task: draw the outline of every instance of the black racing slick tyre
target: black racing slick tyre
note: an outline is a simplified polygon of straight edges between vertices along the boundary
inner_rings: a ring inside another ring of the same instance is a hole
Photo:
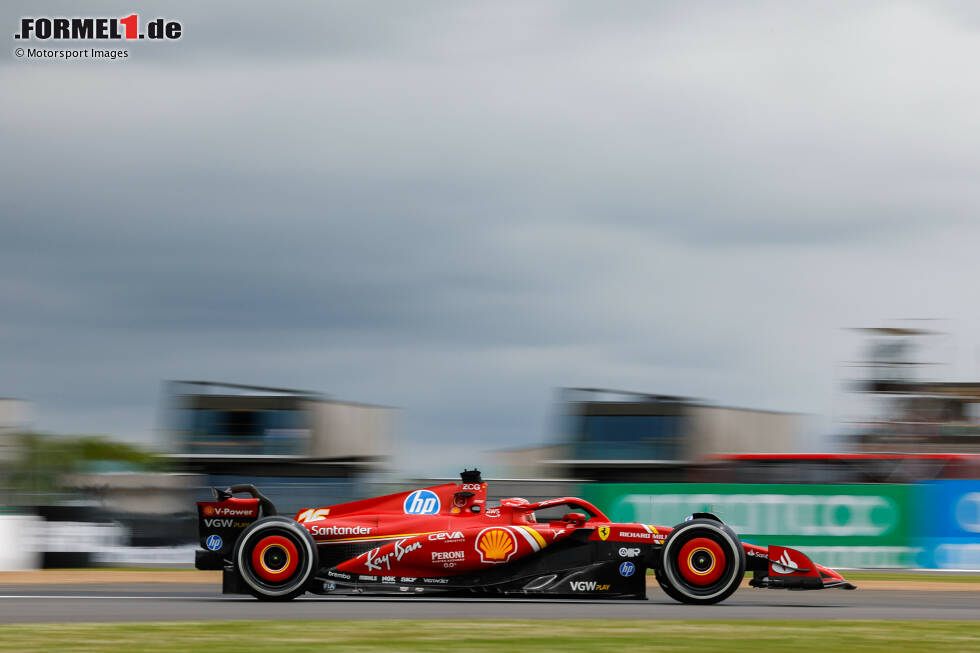
[[[662,550],[662,563],[654,572],[660,586],[667,595],[679,602],[693,604],[714,604],[728,598],[739,586],[745,574],[746,560],[744,550],[738,537],[732,529],[717,521],[710,519],[696,519],[677,525],[666,540]]]
[[[318,567],[317,547],[311,535],[298,523],[285,517],[271,516],[256,521],[243,531],[236,544],[233,557],[236,569],[249,592],[258,599],[272,601],[284,601],[292,599],[305,592]]]

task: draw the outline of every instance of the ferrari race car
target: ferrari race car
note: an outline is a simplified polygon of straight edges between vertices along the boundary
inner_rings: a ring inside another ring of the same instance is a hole
[[[337,505],[301,510],[293,519],[278,515],[274,504],[251,485],[236,485],[216,492],[215,500],[198,503],[200,545],[195,562],[197,569],[223,570],[223,593],[252,595],[263,600],[286,601],[303,594],[452,595],[508,597],[646,599],[646,570],[652,569],[661,588],[672,598],[683,603],[712,604],[728,598],[739,586],[747,570],[754,572],[749,584],[755,587],[809,590],[829,588],[855,589],[836,572],[811,562],[802,552],[779,546],[762,547],[742,542],[734,531],[711,513],[696,513],[674,527],[612,522],[599,508],[582,499],[566,497],[533,502],[514,497],[488,506],[487,487],[478,470],[462,472],[461,481]]]

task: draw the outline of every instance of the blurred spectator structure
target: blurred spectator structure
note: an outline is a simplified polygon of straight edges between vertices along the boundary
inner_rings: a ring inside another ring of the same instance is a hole
[[[95,564],[190,564],[197,537],[195,501],[211,497],[210,486],[226,487],[238,483],[255,483],[287,514],[302,507],[346,501],[364,494],[365,475],[382,470],[391,448],[392,408],[334,401],[314,392],[198,381],[175,381],[166,383],[165,427],[169,452],[161,456],[103,438],[87,436],[62,436],[25,432],[29,403],[0,399],[0,514],[6,505],[10,515],[0,515],[0,549],[27,551],[31,555],[9,560],[0,556],[0,568],[79,567]]]
[[[224,487],[237,483],[255,483],[284,510],[347,500],[357,495],[356,480],[367,474],[382,471],[391,452],[395,410],[388,407],[332,400],[319,393],[299,390],[203,381],[172,381],[167,384],[167,428],[174,452],[168,455],[176,471],[202,475],[207,485]]]
[[[937,364],[921,360],[919,352],[927,339],[942,335],[938,332],[915,328],[882,327],[859,330],[868,335],[866,343],[867,357],[856,364],[868,371],[864,378],[853,383],[852,388],[866,397],[865,414],[853,422],[845,439],[845,447],[850,450],[862,452],[943,453],[980,453],[980,382],[957,382],[920,379],[916,371]]]
[[[642,481],[647,482],[683,482],[692,462],[711,455],[762,451],[776,453],[796,451],[804,417],[800,414],[715,406],[682,397],[588,388],[565,388],[560,391],[560,444],[548,447],[498,452],[498,459],[525,476],[549,476],[608,482]]]
[[[26,429],[30,420],[31,406],[30,402],[18,399],[6,398],[0,398],[0,465],[10,462],[17,454],[18,449],[17,442],[17,434]]]

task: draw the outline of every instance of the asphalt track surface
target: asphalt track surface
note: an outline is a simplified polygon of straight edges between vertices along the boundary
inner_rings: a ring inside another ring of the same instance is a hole
[[[657,588],[650,588],[648,601],[626,601],[483,599],[305,597],[286,603],[264,603],[248,597],[222,596],[218,586],[184,584],[150,585],[117,584],[109,585],[74,585],[0,586],[0,623],[79,622],[380,619],[719,619],[726,620],[787,619],[817,620],[840,619],[920,620],[925,619],[980,620],[980,591],[918,591],[842,590],[798,591],[751,589],[742,588],[722,604],[710,606],[681,605],[668,598]]]

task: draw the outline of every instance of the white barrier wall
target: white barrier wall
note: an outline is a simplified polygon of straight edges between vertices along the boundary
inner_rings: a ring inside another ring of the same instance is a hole
[[[37,534],[43,526],[43,519],[37,516],[17,515],[0,515],[0,571],[20,571],[36,569],[41,565],[41,554],[36,545]]]

